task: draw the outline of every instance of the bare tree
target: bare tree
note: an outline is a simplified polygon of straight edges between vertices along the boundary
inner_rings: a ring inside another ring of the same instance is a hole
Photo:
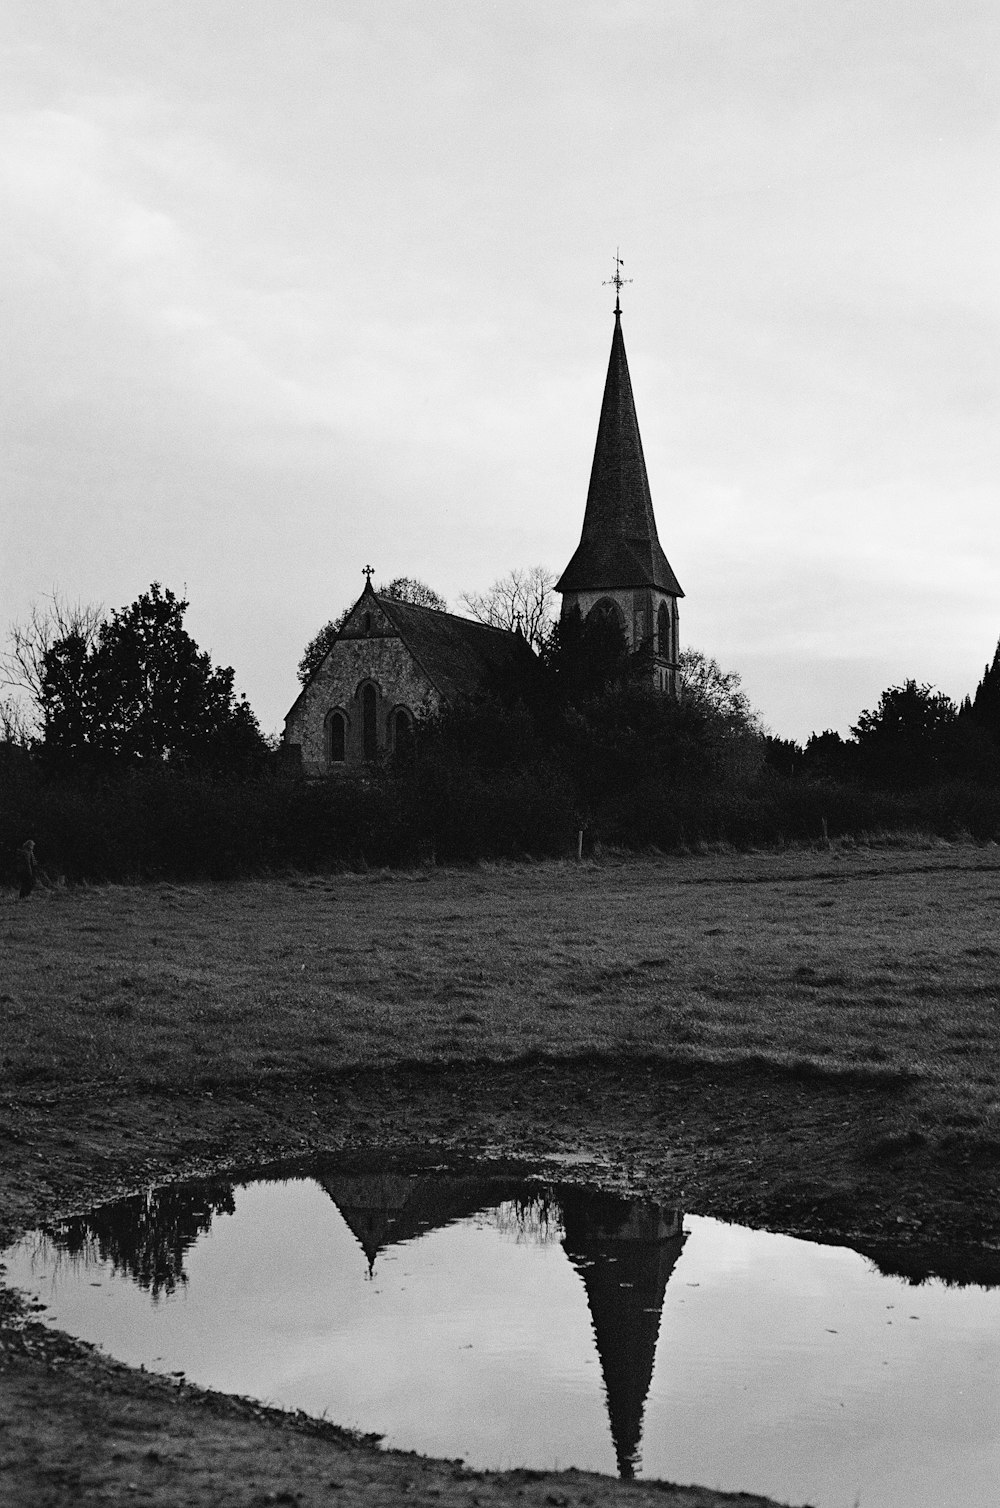
[[[512,631],[520,627],[529,643],[538,650],[544,640],[555,616],[553,591],[556,575],[544,567],[540,565],[525,569],[516,568],[498,580],[484,593],[468,592],[461,594],[460,601],[476,619],[487,624]]]
[[[10,624],[7,647],[0,653],[0,686],[9,687],[15,694],[6,700],[7,709],[14,709],[21,735],[25,736],[41,723],[42,685],[46,656],[55,644],[71,635],[78,635],[86,652],[96,641],[105,616],[102,605],[73,602],[54,589],[41,600],[33,603],[27,621]],[[30,711],[25,706],[25,700],[30,704]]]
[[[16,697],[0,697],[0,745],[12,745],[26,748],[31,743],[31,730],[29,724],[29,717],[23,702]]]
[[[678,697],[681,702],[697,706],[728,724],[732,730],[757,734],[763,731],[758,713],[753,708],[742,687],[740,674],[723,671],[718,662],[697,649],[685,647],[678,653]]]

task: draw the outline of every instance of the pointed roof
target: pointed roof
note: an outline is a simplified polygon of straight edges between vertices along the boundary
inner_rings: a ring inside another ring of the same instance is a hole
[[[638,1463],[646,1399],[652,1379],[665,1289],[686,1238],[680,1213],[638,1200],[619,1199],[612,1195],[576,1197],[571,1193],[563,1200],[564,1244],[569,1260],[583,1279],[604,1380],[610,1426],[620,1477],[630,1480]]]
[[[621,327],[620,308],[616,299],[615,324],[580,545],[555,588],[558,592],[646,587],[654,587],[681,597],[683,592],[659,544]]]
[[[509,673],[518,660],[532,655],[522,633],[499,628],[443,611],[379,595],[375,600],[438,691],[448,700],[463,695],[473,695]]]
[[[396,1173],[349,1174],[333,1173],[316,1175],[316,1180],[330,1197],[366,1255],[371,1269],[379,1252],[448,1225],[502,1202],[511,1193],[508,1181],[470,1176],[451,1176]]]
[[[429,607],[409,603],[384,595],[376,594],[369,578],[363,591],[348,614],[326,654],[330,653],[341,639],[364,637],[364,611],[377,608],[422,668],[433,685],[447,701],[501,685],[522,666],[536,659],[521,630],[510,631]],[[320,668],[317,664],[285,718],[287,725],[305,696],[308,687]]]

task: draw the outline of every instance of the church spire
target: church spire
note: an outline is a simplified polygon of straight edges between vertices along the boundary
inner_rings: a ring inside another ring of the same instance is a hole
[[[611,1434],[621,1478],[631,1479],[639,1462],[645,1407],[654,1369],[665,1290],[686,1239],[681,1212],[641,1200],[628,1200],[614,1195],[584,1195],[574,1189],[563,1198],[564,1247],[585,1288],[604,1381]]]
[[[684,595],[660,545],[657,532],[621,326],[620,289],[625,280],[620,277],[621,260],[616,256],[616,275],[610,280],[616,287],[615,324],[580,544],[555,589],[565,593],[654,588],[675,598]]]

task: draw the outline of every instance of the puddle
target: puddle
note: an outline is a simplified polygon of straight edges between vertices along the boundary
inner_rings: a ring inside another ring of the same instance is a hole
[[[930,1508],[992,1502],[1000,1475],[1000,1288],[886,1275],[859,1252],[741,1228],[653,1204],[540,1181],[427,1172],[349,1172],[323,1166],[302,1177],[170,1187],[118,1202],[25,1238],[3,1254],[8,1281],[47,1305],[45,1319],[125,1360],[383,1434],[389,1446],[464,1459],[473,1467],[568,1467],[702,1484],[831,1508]]]

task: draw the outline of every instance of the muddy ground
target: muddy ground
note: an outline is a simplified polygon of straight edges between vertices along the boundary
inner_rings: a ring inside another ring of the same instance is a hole
[[[955,1270],[956,1255],[983,1278],[1000,1281],[1000,1232],[994,1163],[946,1164],[892,1129],[904,1120],[907,1090],[792,1077],[765,1070],[755,1077],[636,1063],[618,1068],[587,1062],[330,1078],[259,1097],[226,1093],[98,1101],[88,1094],[0,1096],[0,1241],[6,1244],[24,1230],[157,1181],[244,1169],[319,1153],[381,1149],[404,1159],[462,1162],[479,1155],[507,1164],[550,1164],[560,1179],[586,1180],[696,1212],[853,1245],[891,1269],[917,1274]],[[459,1464],[388,1452],[333,1427],[125,1368],[30,1320],[7,1295],[0,1341],[0,1502],[21,1508],[84,1503],[190,1505],[289,1503],[642,1503],[701,1505],[766,1501],[697,1490],[675,1492],[576,1473],[472,1474]]]

